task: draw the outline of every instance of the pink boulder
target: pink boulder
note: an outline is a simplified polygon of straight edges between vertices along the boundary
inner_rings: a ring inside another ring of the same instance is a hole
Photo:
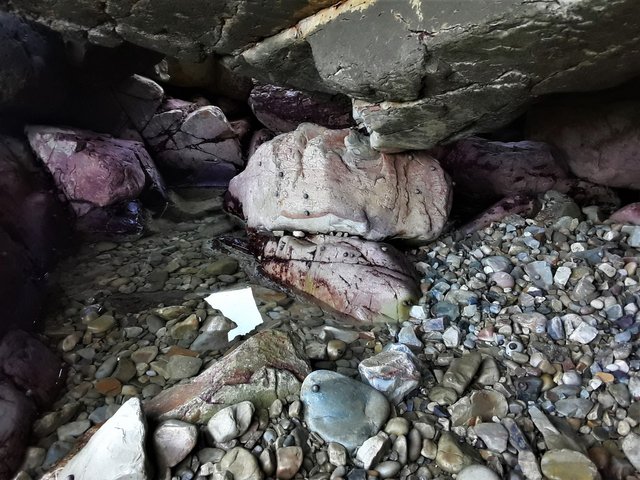
[[[259,253],[262,271],[274,280],[301,293],[308,295],[333,310],[349,316],[358,323],[392,323],[401,322],[408,319],[410,306],[418,301],[420,297],[415,271],[409,261],[392,246],[351,237],[317,235],[304,238],[289,236],[264,241],[262,249]]]
[[[612,223],[627,224],[636,225],[640,225],[640,203],[632,203],[623,207],[616,211],[609,217],[608,221]]]
[[[249,161],[246,169],[230,182],[229,191],[232,204],[241,209],[249,227],[260,231],[297,230],[319,233],[341,232],[371,240],[394,238],[423,242],[427,242],[439,236],[447,220],[451,204],[451,191],[449,178],[436,160],[425,152],[416,151],[399,154],[384,154],[371,149],[368,138],[351,129],[333,130],[311,124],[302,124],[293,132],[283,134],[261,145]]]

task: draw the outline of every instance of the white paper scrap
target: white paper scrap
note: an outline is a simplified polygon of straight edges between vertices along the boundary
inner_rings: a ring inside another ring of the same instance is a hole
[[[251,286],[243,289],[229,290],[217,292],[212,294],[205,299],[208,304],[212,307],[218,310],[225,316],[237,324],[237,327],[228,332],[228,341],[232,340],[236,337],[251,332],[254,328],[263,323],[263,319],[257,307],[252,291]]]

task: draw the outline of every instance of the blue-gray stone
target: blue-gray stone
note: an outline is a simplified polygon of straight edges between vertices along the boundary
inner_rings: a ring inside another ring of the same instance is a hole
[[[64,441],[55,441],[49,448],[42,466],[45,470],[52,466],[59,461],[59,460],[70,452],[73,445],[72,443]]]
[[[509,273],[513,269],[513,265],[511,261],[508,257],[504,256],[490,256],[482,259],[482,265],[490,267],[494,272],[505,272]]]
[[[553,274],[549,263],[542,261],[535,261],[528,264],[524,267],[525,271],[534,285],[543,289],[549,289],[553,284]]]
[[[407,325],[402,327],[398,335],[398,339],[399,343],[406,345],[411,348],[418,349],[422,349],[423,345],[419,338],[417,337],[413,326]]]
[[[547,332],[550,337],[554,340],[563,340],[565,337],[565,333],[563,323],[560,317],[556,316],[549,320],[547,324]]]
[[[448,317],[452,321],[456,320],[460,315],[460,311],[458,306],[448,302],[444,301],[440,301],[432,307],[432,315],[439,317]]]
[[[390,412],[389,403],[383,394],[368,385],[332,371],[324,370],[317,370],[308,375],[302,384],[300,397],[305,409],[305,420],[310,430],[316,432],[327,442],[334,442],[339,443],[349,449],[355,449],[370,437],[376,435],[387,419]]]

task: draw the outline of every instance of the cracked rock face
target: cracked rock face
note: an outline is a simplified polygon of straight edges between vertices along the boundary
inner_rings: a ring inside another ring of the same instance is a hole
[[[31,147],[51,173],[57,186],[65,195],[78,215],[82,215],[96,207],[105,207],[123,201],[137,198],[145,187],[146,177],[142,164],[153,165],[142,143],[119,139],[86,131],[42,126],[28,126],[26,131]]]
[[[211,105],[203,106],[175,99],[167,99],[141,132],[163,171],[177,183],[181,183],[211,186],[225,186],[243,164],[241,146],[236,132],[228,121],[220,108]]]
[[[261,269],[272,279],[298,291],[311,296],[335,310],[351,317],[361,323],[388,322],[399,322],[408,319],[410,305],[414,304],[420,295],[412,265],[399,251],[388,245],[354,238],[317,235],[305,238],[287,236],[266,241],[261,252]]]
[[[451,191],[449,179],[437,161],[424,152],[409,152],[402,154],[381,154],[371,149],[367,139],[353,130],[330,130],[311,124],[303,124],[293,132],[281,135],[259,147],[249,161],[246,170],[230,181],[229,192],[235,203],[241,206],[249,228],[265,231],[282,230],[300,230],[319,233],[342,232],[372,240],[394,238],[425,242],[437,238],[444,227],[451,206]]]

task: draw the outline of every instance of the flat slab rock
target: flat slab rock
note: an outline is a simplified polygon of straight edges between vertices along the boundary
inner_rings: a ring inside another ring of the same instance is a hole
[[[263,405],[258,403],[259,398],[249,399],[255,391],[252,387],[252,381],[258,385],[271,384],[275,389],[279,381],[290,379],[302,381],[311,371],[305,355],[292,342],[287,333],[270,330],[266,330],[258,333],[216,362],[196,377],[189,381],[165,390],[145,404],[145,411],[151,418],[160,420],[175,418],[193,423],[205,424],[217,411],[244,400],[253,400],[257,407],[268,408],[269,404]],[[282,393],[285,397],[295,392],[283,385]],[[276,376],[280,372],[287,375],[271,379],[270,376]]]
[[[72,453],[61,461],[55,469],[43,476],[41,480],[78,479],[89,479],[118,480],[122,479],[137,480],[145,480],[153,478],[150,474],[145,451],[145,444],[147,429],[139,398],[132,398],[122,405],[114,415],[94,433],[90,431],[85,438],[86,442],[79,451]]]
[[[425,242],[438,237],[443,229],[451,206],[451,188],[449,179],[436,160],[424,152],[409,152],[401,154],[381,154],[372,149],[367,138],[350,129],[331,130],[312,124],[302,124],[293,132],[281,135],[261,145],[249,161],[245,170],[231,181],[228,189],[236,207],[240,206],[249,228],[266,231],[281,230],[291,231],[298,230],[319,233],[341,232],[371,240],[394,238]]]
[[[353,318],[359,323],[398,322],[408,319],[410,305],[416,303],[420,296],[414,268],[406,258],[392,246],[350,237],[317,235],[304,238],[289,236],[266,240],[260,254],[262,271],[274,280],[290,288],[309,295],[329,307]]]

